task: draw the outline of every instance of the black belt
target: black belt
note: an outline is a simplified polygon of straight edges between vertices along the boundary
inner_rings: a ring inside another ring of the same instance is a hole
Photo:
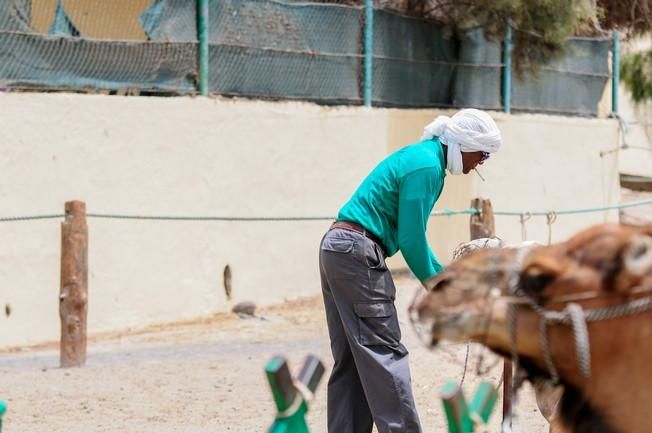
[[[334,229],[337,228],[352,231],[360,234],[370,239],[379,245],[383,251],[386,257],[386,250],[380,238],[366,229],[366,228],[356,223],[348,221],[336,221],[331,225],[330,229]]]

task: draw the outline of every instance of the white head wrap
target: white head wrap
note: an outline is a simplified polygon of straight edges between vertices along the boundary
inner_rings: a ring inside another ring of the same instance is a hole
[[[451,118],[447,116],[439,116],[431,123],[424,128],[423,140],[439,137],[441,143],[447,146],[447,168],[451,174],[458,175],[463,172],[462,156],[461,152],[485,151],[491,153],[497,152],[501,144],[501,133],[493,119],[486,112],[475,109],[462,109]]]

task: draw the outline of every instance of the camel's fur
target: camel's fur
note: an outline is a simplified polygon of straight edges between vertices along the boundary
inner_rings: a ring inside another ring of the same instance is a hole
[[[551,302],[556,296],[591,291],[599,292],[598,298],[577,302],[585,309],[604,307],[620,304],[652,293],[632,294],[632,288],[652,288],[652,226],[636,227],[613,224],[603,224],[580,232],[566,242],[532,249],[528,253],[515,249],[493,249],[476,251],[454,263],[438,276],[430,293],[420,299],[411,307],[421,322],[430,325],[433,341],[444,339],[456,341],[475,340],[506,356],[513,348],[508,317],[511,300],[506,296],[511,289],[510,281],[516,282],[517,288],[548,310],[562,310],[565,304]],[[588,324],[592,374],[590,378],[584,380],[579,370],[572,328],[565,325],[550,325],[548,331],[551,353],[565,390],[560,406],[560,416],[556,429],[570,432],[652,432],[652,421],[647,412],[652,404],[652,349],[652,312],[648,311],[632,316]],[[529,307],[521,305],[517,307],[518,336],[516,349],[531,377],[547,375],[539,331],[539,316]]]

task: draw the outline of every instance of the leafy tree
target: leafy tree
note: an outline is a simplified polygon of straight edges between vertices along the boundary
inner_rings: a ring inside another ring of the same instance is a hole
[[[503,40],[509,22],[512,26],[513,34],[513,62],[517,73],[536,70],[541,65],[562,55],[566,38],[576,35],[597,35],[610,36],[609,30],[619,30],[628,35],[639,35],[652,30],[652,0],[374,0],[375,7],[393,9],[409,15],[438,21],[454,31],[480,26],[484,28],[485,36],[491,40]],[[322,2],[361,6],[365,0],[316,0]],[[646,72],[649,76],[649,67]]]
[[[639,103],[652,100],[652,51],[640,53],[635,53],[624,57],[621,62],[621,78],[630,92],[635,103]]]
[[[636,0],[620,1],[615,0],[609,1],[603,0],[599,2],[601,9],[601,21],[606,28],[623,30],[626,36],[632,36],[649,35],[652,30],[652,0]],[[630,92],[635,103],[640,103],[646,101],[652,101],[652,49],[650,51],[623,56],[621,60],[621,78],[626,87]]]
[[[650,32],[652,29],[652,0],[598,0],[596,6],[599,21],[603,28],[620,30],[631,34],[638,35]]]
[[[487,40],[504,40],[508,25],[512,27],[513,46],[512,59],[517,73],[536,71],[537,67],[554,59],[562,54],[565,42],[568,37],[588,27],[593,15],[585,0],[440,0],[428,2],[409,1],[415,4],[429,3],[431,7],[423,9],[423,16],[437,19],[454,29],[463,29],[478,26],[482,26]]]

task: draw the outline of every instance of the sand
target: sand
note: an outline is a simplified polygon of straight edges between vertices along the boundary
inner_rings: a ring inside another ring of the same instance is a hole
[[[87,432],[144,433],[221,432],[246,433],[267,431],[275,415],[274,405],[263,370],[265,364],[273,355],[283,355],[288,359],[291,370],[296,372],[309,352],[323,359],[327,371],[311,405],[308,420],[312,433],[326,433],[326,381],[332,364],[321,294],[309,298],[289,300],[283,304],[260,309],[256,318],[242,318],[234,314],[220,314],[208,320],[149,328],[138,332],[93,336],[89,341],[87,365],[82,368],[58,369],[58,349],[53,345],[0,353],[0,398],[8,403],[9,409],[5,417],[4,433],[64,433]],[[414,392],[424,432],[447,432],[446,424],[438,393],[446,380],[459,381],[464,371],[466,345],[447,345],[433,351],[421,345],[406,319],[406,308],[418,286],[414,279],[397,277],[398,294],[397,305],[400,315],[404,344],[409,348]],[[547,432],[547,424],[537,411],[532,391],[526,385],[519,394],[514,425],[516,431],[531,433]],[[488,354],[484,363],[497,365],[481,378],[474,373],[481,347],[472,345],[464,387],[468,399],[480,379],[498,384],[502,370],[502,361]],[[499,403],[487,431],[500,432],[501,407]]]

